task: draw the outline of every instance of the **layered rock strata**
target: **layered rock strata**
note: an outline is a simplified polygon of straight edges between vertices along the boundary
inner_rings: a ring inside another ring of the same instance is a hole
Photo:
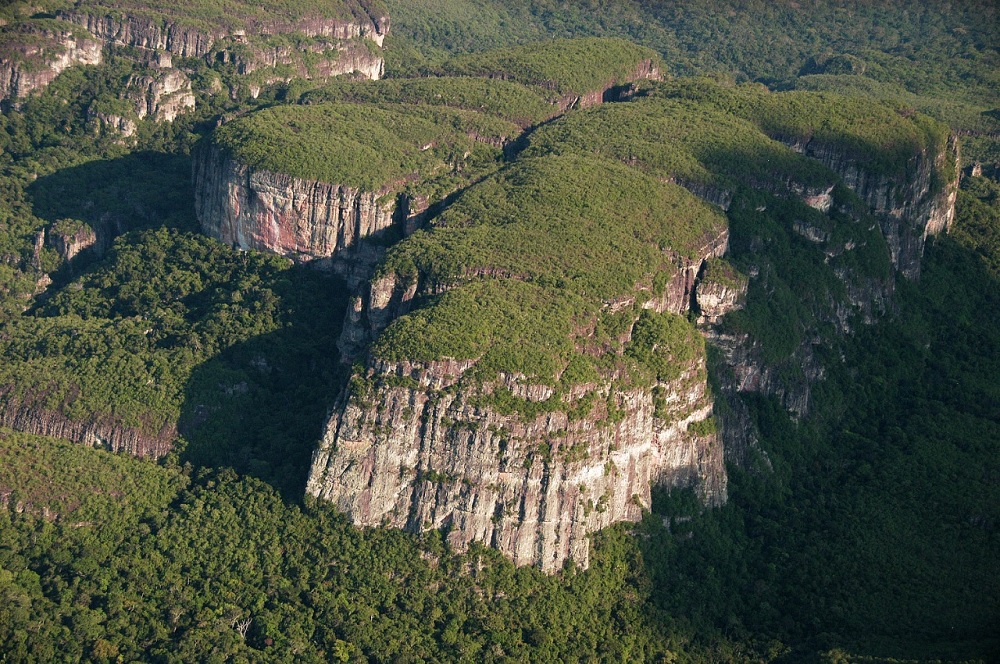
[[[322,36],[343,40],[366,37],[381,46],[389,27],[389,16],[382,15],[337,19],[309,18],[291,22],[267,21],[248,21],[242,29],[220,26],[213,29],[196,27],[149,16],[122,14],[101,14],[78,9],[58,12],[56,17],[84,28],[104,43],[165,51],[181,57],[203,57],[209,54],[217,42],[228,37],[250,34],[278,34],[296,32],[312,37]]]
[[[919,278],[921,259],[925,242],[928,237],[947,231],[953,223],[958,189],[959,151],[957,139],[951,136],[944,151],[935,154],[926,148],[911,158],[905,175],[893,177],[865,169],[850,153],[839,147],[814,140],[785,142],[796,151],[818,160],[839,175],[845,184],[865,202],[878,220],[889,247],[893,265],[908,279],[914,280]],[[953,172],[955,176],[945,181],[943,173]]]
[[[334,504],[360,526],[388,525],[416,533],[429,528],[444,528],[449,545],[462,551],[473,541],[493,546],[520,565],[535,565],[548,572],[560,570],[569,558],[585,568],[589,560],[589,534],[619,521],[637,521],[649,506],[651,486],[694,487],[708,505],[726,501],[726,480],[721,443],[709,424],[712,402],[707,396],[703,355],[686,367],[677,380],[647,388],[620,390],[608,385],[580,385],[570,405],[594,403],[582,418],[559,410],[529,418],[502,413],[490,406],[489,391],[501,388],[534,403],[553,397],[551,387],[525,384],[509,375],[480,392],[459,387],[459,381],[475,362],[378,363],[369,371],[368,379],[380,385],[369,400],[354,393],[339,406],[315,455],[306,492]],[[653,396],[661,391],[669,396],[660,404]]]
[[[152,433],[128,426],[109,417],[86,421],[73,420],[59,413],[48,411],[34,404],[24,403],[5,390],[0,389],[0,425],[22,432],[68,440],[77,443],[141,457],[160,458],[169,452],[177,435],[176,427],[172,425],[165,426],[160,431]]]
[[[61,73],[73,65],[96,65],[101,63],[103,45],[99,41],[81,36],[78,30],[69,29],[63,30],[35,27],[28,24],[17,30],[13,30],[5,36],[9,43],[0,50],[0,102],[19,99],[45,87]]]
[[[265,250],[304,261],[327,258],[367,237],[389,228],[392,223],[397,199],[387,191],[366,192],[353,187],[301,179],[248,167],[232,159],[221,148],[210,146],[197,152],[193,161],[195,188],[195,210],[205,233],[238,248]]]
[[[562,568],[569,558],[586,568],[589,554],[588,535],[613,523],[640,519],[653,487],[693,488],[707,506],[726,501],[726,479],[721,442],[715,430],[702,352],[669,381],[630,387],[623,376],[606,376],[597,383],[572,386],[566,394],[557,395],[552,387],[527,383],[523,376],[503,375],[482,385],[472,378],[477,361],[397,362],[374,361],[336,407],[314,458],[306,492],[320,499],[332,501],[358,525],[389,525],[417,533],[428,528],[445,528],[450,545],[462,551],[474,540],[498,549],[519,565],[536,565],[548,573]],[[603,305],[611,313],[639,307],[661,313],[685,313],[696,301],[707,263],[725,254],[729,232],[724,230],[701,250],[698,259],[676,257],[662,294],[654,295],[646,288]],[[366,300],[357,299],[340,344],[344,352],[357,352],[395,318],[406,313],[417,296],[434,289],[419,282],[402,283],[393,274],[374,281]],[[743,295],[722,298],[715,282],[707,282],[703,298],[719,314],[739,305]],[[497,393],[524,401],[526,412],[519,414],[497,404]]]

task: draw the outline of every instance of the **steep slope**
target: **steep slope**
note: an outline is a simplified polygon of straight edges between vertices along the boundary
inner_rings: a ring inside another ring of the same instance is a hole
[[[810,387],[825,374],[817,349],[841,334],[891,308],[894,264],[904,276],[916,276],[924,237],[945,230],[954,203],[955,173],[938,125],[875,107],[859,125],[847,124],[854,110],[837,97],[768,94],[752,87],[732,88],[706,83],[653,85],[629,102],[571,112],[529,133],[514,165],[467,190],[424,230],[392,248],[376,272],[366,297],[357,301],[339,346],[350,357],[374,339],[368,360],[334,414],[314,461],[307,492],[335,503],[360,525],[388,524],[414,531],[443,527],[456,549],[481,540],[522,563],[556,571],[569,557],[586,566],[586,534],[618,520],[637,520],[653,486],[692,487],[706,505],[725,501],[725,473],[706,385],[704,352],[678,341],[695,331],[671,313],[699,316],[729,366],[719,381],[732,402],[722,415],[730,459],[743,459],[755,436],[737,397],[744,390],[775,394],[800,415],[808,411]],[[796,311],[798,330],[760,327],[760,304],[743,316],[725,316],[742,303],[748,279],[719,260],[730,242],[725,225],[704,225],[713,210],[677,184],[727,209],[738,231],[737,263],[750,275],[750,295],[784,285],[785,268],[808,270],[799,287],[812,289],[810,308]],[[839,161],[787,146],[784,133],[762,119],[815,136]],[[899,202],[891,210],[861,186],[857,172],[877,182]],[[890,251],[899,229],[911,229],[918,241],[910,253]],[[790,245],[787,265],[771,264],[772,242]],[[801,106],[828,134],[794,123]],[[658,260],[643,252],[652,247],[663,253]]]
[[[267,110],[229,123],[215,133],[210,144],[204,146],[194,160],[195,210],[206,233],[234,246],[272,251],[301,260],[327,259],[357,244],[360,239],[386,233],[397,221],[400,229],[406,226],[406,215],[428,200],[448,193],[462,182],[497,166],[501,146],[520,131],[510,123],[477,113],[446,109],[386,106],[377,108],[348,104],[319,104]]]
[[[466,191],[433,225],[392,248],[378,272],[369,302],[369,321],[387,321],[407,312],[378,335],[368,367],[355,375],[349,396],[331,420],[313,464],[307,492],[338,504],[358,525],[388,524],[414,531],[445,526],[450,544],[464,550],[472,540],[491,544],[520,563],[558,571],[569,557],[586,567],[589,533],[619,520],[638,520],[654,485],[694,487],[707,504],[726,500],[722,451],[710,420],[712,406],[706,392],[704,344],[692,326],[676,314],[687,312],[702,263],[725,252],[728,234],[721,214],[686,191],[616,163],[565,157],[525,160]]]
[[[51,20],[31,20],[0,26],[0,102],[19,99],[46,86],[66,68],[76,65],[93,65],[102,62],[103,44],[85,31],[70,25]]]
[[[48,18],[22,18],[0,28],[0,101],[18,99],[49,84],[57,75],[72,65],[100,64],[106,50],[125,55],[142,64],[168,70],[168,77],[184,79],[167,85],[175,90],[191,86],[185,74],[173,69],[172,57],[201,59],[211,67],[238,75],[254,97],[267,85],[299,79],[325,79],[348,73],[375,80],[382,76],[385,68],[380,48],[389,29],[389,16],[376,0],[337,0],[306,7],[297,4],[236,2],[221,6],[190,0],[184,2],[83,0],[68,8],[59,8]],[[135,132],[134,119],[122,115],[102,119],[105,125],[120,129],[127,137]],[[139,119],[148,114],[171,120],[176,113],[137,110]],[[194,106],[194,96],[183,107]]]

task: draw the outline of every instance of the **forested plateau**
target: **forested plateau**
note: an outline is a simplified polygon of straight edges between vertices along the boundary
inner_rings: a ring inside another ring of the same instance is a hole
[[[234,0],[41,0],[0,6],[0,650],[3,661],[325,661],[990,662],[1000,657],[1000,260],[1000,21],[992,3],[674,1],[442,0]]]

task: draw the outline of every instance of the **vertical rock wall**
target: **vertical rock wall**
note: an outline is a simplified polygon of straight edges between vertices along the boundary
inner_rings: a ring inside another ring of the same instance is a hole
[[[198,151],[194,158],[195,210],[205,233],[226,243],[244,249],[267,250],[302,261],[330,257],[366,237],[392,226],[396,200],[385,192],[365,192],[352,187],[299,179],[286,175],[253,169],[230,159],[220,148],[209,146]]]
[[[515,376],[505,376],[482,392],[456,387],[473,362],[377,363],[367,376],[378,386],[365,396],[355,392],[337,409],[315,454],[306,492],[334,504],[360,526],[388,525],[416,533],[428,528],[445,528],[450,545],[462,551],[474,540],[498,549],[519,565],[535,565],[547,572],[557,571],[570,558],[585,568],[589,559],[589,534],[619,521],[637,521],[650,503],[651,486],[694,487],[706,504],[720,504],[726,500],[726,478],[720,440],[708,427],[700,434],[697,424],[712,415],[712,403],[706,392],[704,357],[697,358],[676,381],[655,386],[670,395],[660,409],[654,405],[653,388],[619,390],[609,384],[580,386],[574,400],[592,402],[590,412],[573,418],[561,409],[531,417],[499,413],[483,395],[498,387],[532,401],[543,401],[551,396],[551,387],[524,384]],[[610,417],[609,402],[619,415]]]

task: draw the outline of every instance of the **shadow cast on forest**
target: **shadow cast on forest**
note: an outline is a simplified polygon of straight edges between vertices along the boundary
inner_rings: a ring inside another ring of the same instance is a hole
[[[201,467],[227,467],[270,483],[289,502],[301,502],[313,452],[319,441],[331,406],[349,378],[349,366],[342,365],[336,342],[343,322],[347,298],[346,286],[338,279],[303,266],[293,268],[286,279],[273,286],[281,298],[291,300],[285,328],[229,347],[194,369],[185,387],[178,429],[183,439],[180,460]]]
[[[189,231],[198,231],[193,204],[194,198],[191,177],[191,160],[189,156],[144,151],[113,159],[97,160],[66,168],[36,180],[26,189],[36,216],[50,222],[68,218],[85,222],[93,228],[104,247],[110,246],[115,236],[135,229],[167,226]]]

